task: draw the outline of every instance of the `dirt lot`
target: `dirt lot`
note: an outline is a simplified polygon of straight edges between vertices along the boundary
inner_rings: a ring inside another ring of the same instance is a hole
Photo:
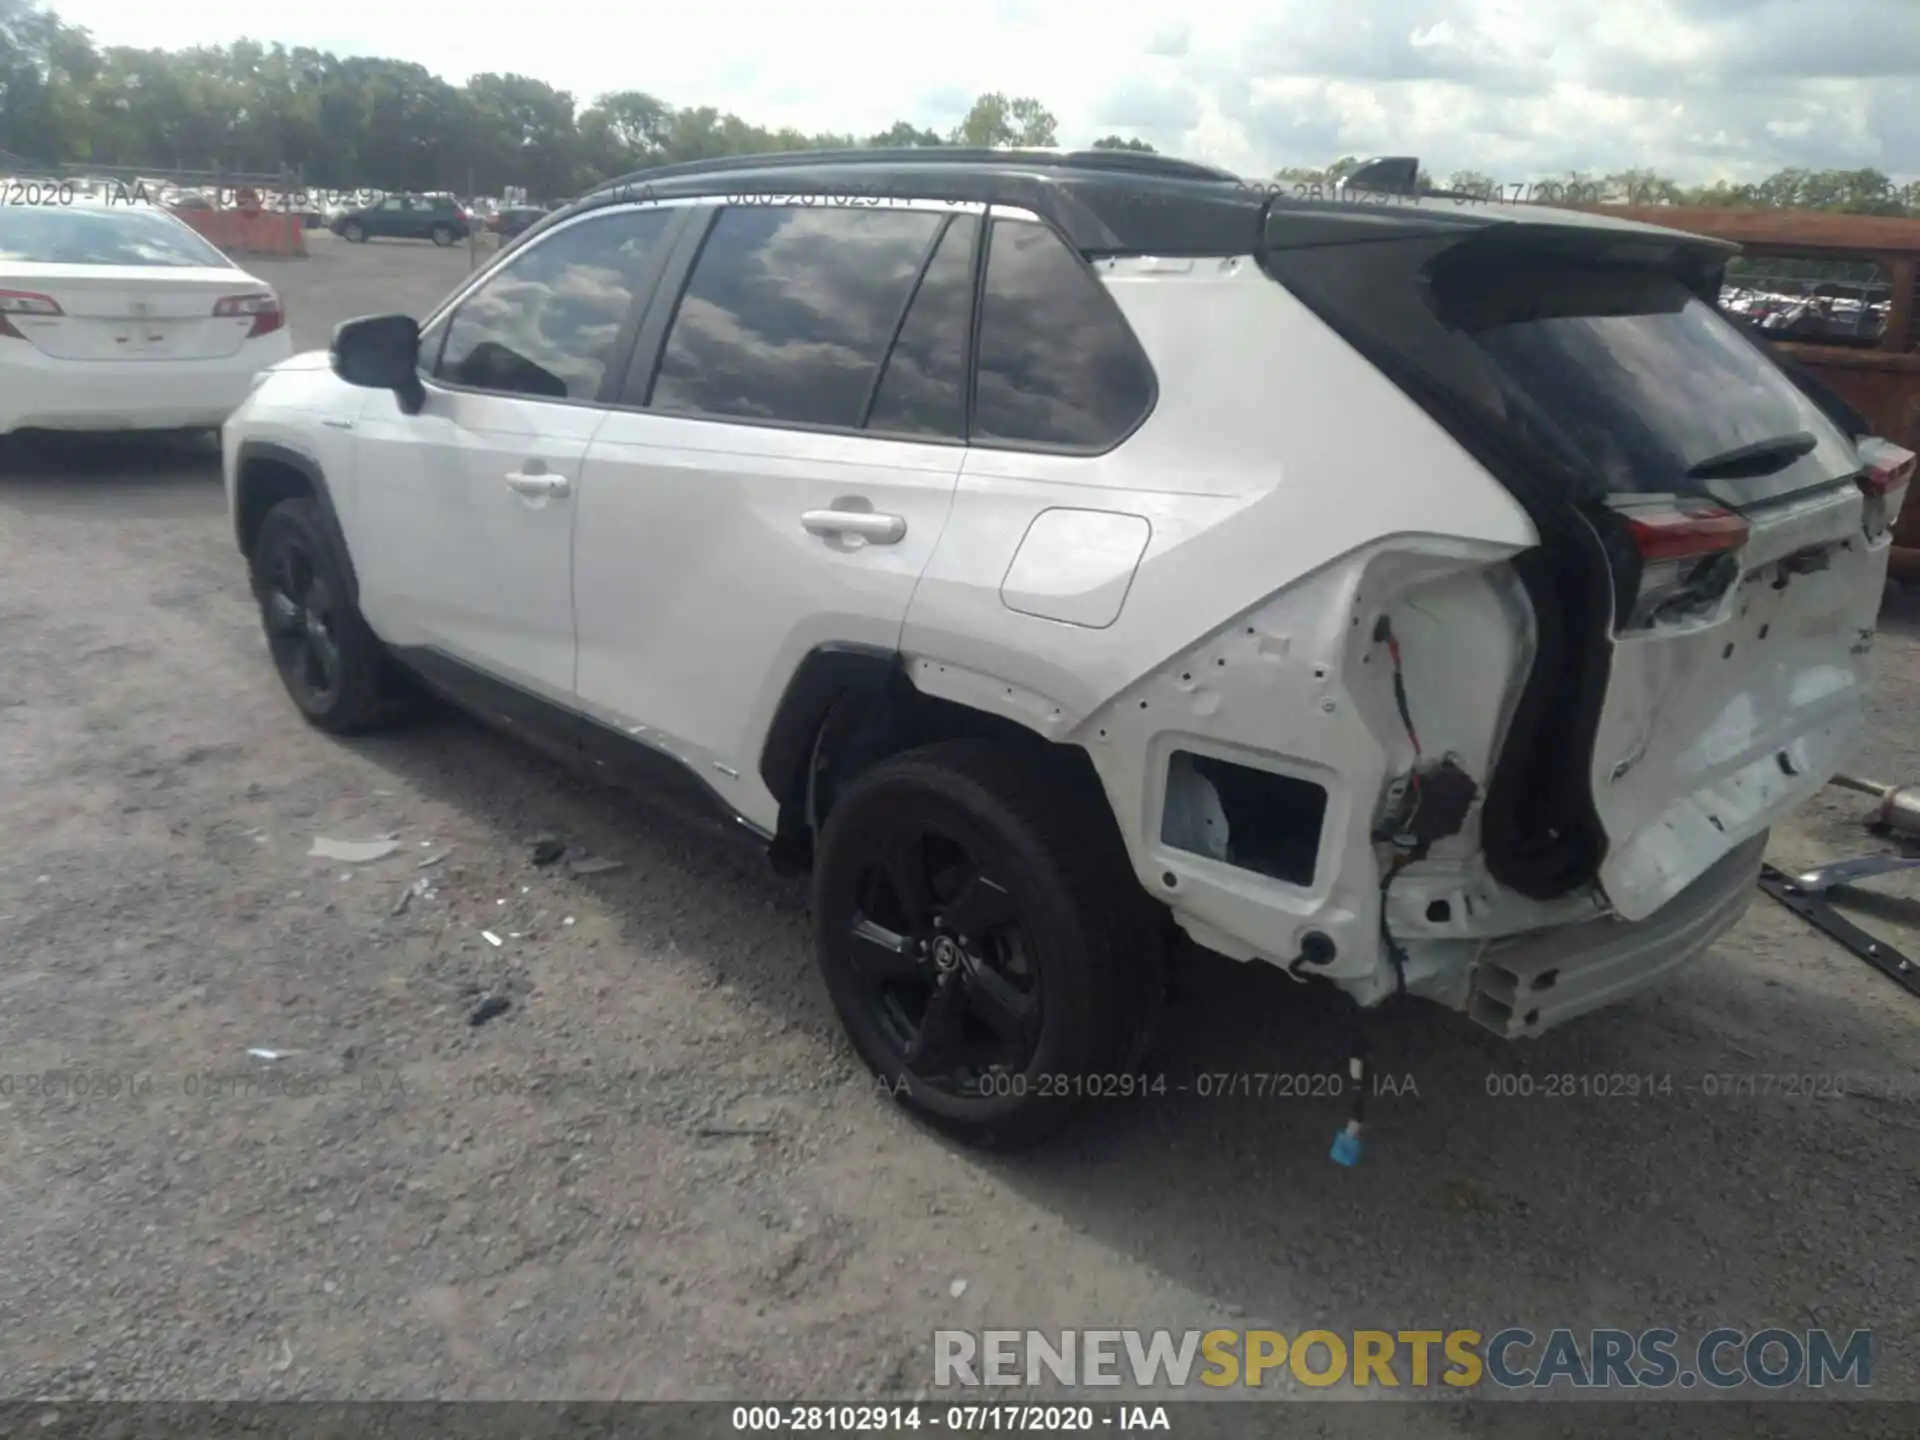
[[[803,895],[717,827],[579,784],[516,745],[451,716],[346,745],[302,726],[269,668],[209,452],[149,445],[65,444],[0,448],[0,1070],[0,1393],[124,1397],[910,1397],[931,1382],[931,1330],[946,1326],[1592,1327],[1872,1328],[1877,1392],[1919,1398],[1920,1003],[1762,897],[1734,936],[1663,992],[1517,1051],[1424,1007],[1383,1016],[1379,1067],[1412,1087],[1375,1105],[1365,1163],[1348,1172],[1325,1158],[1344,1113],[1336,1101],[1198,1097],[1195,1075],[1338,1070],[1330,1013],[1273,972],[1196,959],[1183,972],[1157,1068],[1188,1093],[1104,1109],[1060,1148],[1018,1160],[982,1159],[925,1134],[876,1094],[839,1035],[808,956]],[[320,236],[312,260],[259,266],[284,291],[302,347],[352,313],[428,306],[466,271],[466,253],[401,243],[348,247]],[[1893,596],[1879,648],[1881,687],[1858,768],[1885,778],[1920,778],[1920,599]],[[1867,849],[1860,797],[1831,791],[1775,834],[1774,859],[1797,865]],[[1514,1073],[1668,1077],[1672,1093],[1652,1099],[1493,1098],[1488,1086]],[[1798,1405],[1770,1421],[1809,1433],[1909,1434],[1912,1417],[1862,1405],[1823,1418]],[[1469,1414],[1397,1405],[1365,1417],[1364,1434],[1482,1434]],[[531,864],[527,844],[548,830],[625,868],[585,878]],[[394,834],[402,852],[365,866],[308,859],[312,839]],[[1919,908],[1888,898],[1860,905],[1868,923],[1920,954]],[[1307,1433],[1362,1433],[1359,1411],[1292,1416]],[[1787,1095],[1784,1077],[1851,1077],[1854,1094]],[[1709,1094],[1731,1075],[1783,1076],[1772,1094]],[[467,1021],[483,991],[511,997],[512,1011],[480,1029]],[[85,1077],[84,1096],[28,1079],[52,1070]],[[436,888],[395,913],[401,891],[422,876]]]

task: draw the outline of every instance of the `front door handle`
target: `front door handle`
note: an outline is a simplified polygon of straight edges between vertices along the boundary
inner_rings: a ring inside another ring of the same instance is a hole
[[[505,479],[508,486],[519,494],[537,497],[564,497],[570,492],[570,483],[566,477],[541,471],[516,471],[507,472]]]
[[[903,539],[907,531],[907,521],[901,516],[868,511],[828,509],[803,512],[800,523],[809,533],[821,536],[851,535],[859,537],[873,544],[894,544]]]

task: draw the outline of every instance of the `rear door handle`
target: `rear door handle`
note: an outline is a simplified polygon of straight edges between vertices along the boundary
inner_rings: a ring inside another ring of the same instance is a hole
[[[828,509],[804,512],[801,518],[802,527],[810,533],[821,536],[854,535],[874,544],[894,544],[903,539],[907,531],[907,523],[903,516],[865,511]]]
[[[511,489],[522,495],[542,497],[546,496],[563,497],[570,492],[570,483],[566,477],[541,471],[533,472],[516,470],[507,473],[504,478]]]

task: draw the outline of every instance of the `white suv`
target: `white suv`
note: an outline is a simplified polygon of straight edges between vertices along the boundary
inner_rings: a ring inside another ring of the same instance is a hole
[[[1341,988],[1367,1007],[1404,992],[1459,1009],[1502,1035],[1525,1036],[1634,991],[1697,954],[1743,912],[1771,823],[1828,779],[1858,723],[1889,538],[1913,455],[1850,431],[1841,408],[1798,387],[1712,307],[1730,246],[1585,214],[1348,190],[1332,202],[1253,191],[1221,172],[1149,155],[910,151],[766,157],[674,167],[611,185],[544,220],[429,316],[361,319],[269,374],[224,432],[229,501],[281,676],[314,725],[349,732],[384,719],[413,677],[606,776],[689,780],[793,867],[811,866],[818,961],[856,1049],[912,1109],[979,1143],[1016,1144],[1050,1132],[1085,1095],[1126,1093],[1150,1028],[1171,921],[1206,948]]]

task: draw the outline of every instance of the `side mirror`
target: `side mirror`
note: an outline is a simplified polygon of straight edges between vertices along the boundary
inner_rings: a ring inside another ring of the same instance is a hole
[[[394,391],[406,413],[416,413],[425,395],[418,376],[420,326],[410,315],[392,314],[351,319],[336,327],[330,351],[331,368],[345,382],[360,387]]]

